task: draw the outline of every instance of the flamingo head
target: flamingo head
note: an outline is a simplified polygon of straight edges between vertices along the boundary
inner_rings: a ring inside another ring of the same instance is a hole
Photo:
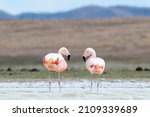
[[[84,53],[82,57],[85,63],[86,61],[86,57],[87,57],[91,56],[96,57],[96,54],[94,49],[92,48],[87,48],[84,52]]]
[[[63,55],[67,56],[68,62],[70,59],[71,55],[67,48],[65,47],[63,47],[59,49],[58,53],[62,54]]]

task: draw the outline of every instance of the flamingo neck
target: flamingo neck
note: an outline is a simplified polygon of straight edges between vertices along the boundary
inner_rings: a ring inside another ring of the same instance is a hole
[[[58,53],[61,54],[62,54],[61,50],[59,50]]]
[[[87,61],[88,63],[92,58],[96,58],[96,52],[93,50],[91,55]]]
[[[91,57],[96,57],[96,53],[93,49],[92,52]]]
[[[63,48],[59,49],[58,53],[63,55],[63,49],[61,49]]]

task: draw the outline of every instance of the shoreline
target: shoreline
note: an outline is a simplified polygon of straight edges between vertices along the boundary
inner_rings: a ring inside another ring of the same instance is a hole
[[[48,83],[49,79],[41,78],[42,79],[37,78],[39,79],[34,78],[36,79],[30,78],[22,78],[24,79],[18,78],[14,79],[10,78],[0,78],[0,83],[8,82],[12,83],[10,82],[19,82],[17,83],[21,82],[19,83],[24,82],[45,82],[47,81]],[[113,82],[120,81],[128,81],[132,82],[139,81],[146,82],[150,83],[150,78],[101,78],[102,83],[104,81],[109,81]],[[62,78],[61,81],[64,82],[76,81],[85,80],[90,81],[90,78],[75,78],[71,77],[73,78]],[[57,82],[57,78],[51,78],[51,81],[52,83]],[[99,79],[97,78],[93,78],[92,81],[95,82]]]

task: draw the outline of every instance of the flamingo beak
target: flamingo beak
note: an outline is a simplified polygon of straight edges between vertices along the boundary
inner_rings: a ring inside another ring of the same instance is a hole
[[[71,56],[72,55],[68,55],[67,57],[68,61],[70,60]]]
[[[86,61],[86,57],[82,56],[82,57],[84,61],[85,63]]]

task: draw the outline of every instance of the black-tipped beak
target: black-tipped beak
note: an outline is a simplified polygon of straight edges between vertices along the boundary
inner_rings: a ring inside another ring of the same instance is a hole
[[[71,56],[72,55],[68,55],[67,60],[68,58],[68,62],[70,60]]]
[[[85,63],[86,61],[86,57],[82,56],[82,57],[84,61]]]

